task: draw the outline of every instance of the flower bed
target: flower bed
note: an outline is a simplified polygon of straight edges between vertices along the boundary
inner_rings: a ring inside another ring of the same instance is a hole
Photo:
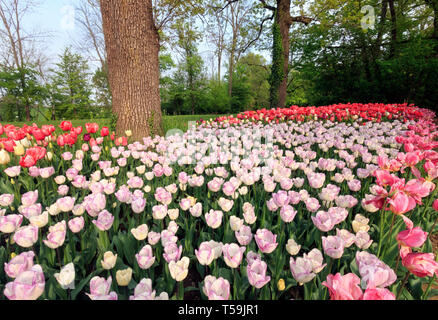
[[[140,142],[131,142],[128,137],[115,137],[108,129],[92,123],[83,127],[74,127],[67,121],[55,126],[0,126],[1,145],[0,162],[2,169],[0,183],[0,260],[5,272],[0,275],[0,287],[3,299],[226,299],[424,299],[434,293],[430,286],[438,271],[429,236],[436,224],[438,205],[435,182],[438,175],[437,128],[433,122],[435,115],[430,111],[410,106],[376,105],[343,105],[305,109],[293,108],[242,113],[236,117],[203,123],[179,136],[145,138]]]

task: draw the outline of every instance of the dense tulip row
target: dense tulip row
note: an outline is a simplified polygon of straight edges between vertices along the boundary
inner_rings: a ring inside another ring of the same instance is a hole
[[[297,108],[248,112],[226,121],[205,122],[179,136],[145,138],[139,142],[129,142],[130,131],[120,138],[94,123],[75,128],[67,120],[61,123],[57,132],[55,126],[0,126],[1,145],[0,158],[0,264],[5,267],[0,279],[2,299],[85,299],[102,300],[131,299],[335,299],[360,300],[425,299],[435,293],[431,285],[438,272],[438,264],[429,237],[437,222],[438,206],[435,184],[438,177],[437,129],[432,111],[402,105],[360,105],[354,104],[305,109]]]
[[[338,104],[326,106],[314,107],[304,107],[292,106],[288,108],[266,109],[261,109],[254,111],[247,111],[237,114],[236,117],[232,116],[222,116],[213,121],[220,123],[239,123],[243,121],[253,121],[275,122],[277,123],[289,120],[297,121],[320,120],[327,120],[340,122],[343,121],[355,121],[361,124],[371,121],[381,122],[396,119],[405,122],[409,120],[417,120],[435,116],[430,110],[416,107],[412,105],[404,104],[379,104],[375,103],[363,104],[356,103],[352,104]],[[204,120],[199,122],[205,122]]]

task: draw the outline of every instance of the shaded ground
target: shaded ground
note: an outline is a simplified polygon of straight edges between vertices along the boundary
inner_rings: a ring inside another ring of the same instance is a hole
[[[432,241],[433,251],[434,253],[437,252],[438,248],[438,233],[435,233],[430,236],[431,243]],[[432,284],[432,289],[438,289],[438,282],[436,279],[433,285]],[[438,300],[438,296],[434,296],[429,299],[430,300]],[[427,284],[424,284],[423,286],[423,290],[426,290],[427,286]]]

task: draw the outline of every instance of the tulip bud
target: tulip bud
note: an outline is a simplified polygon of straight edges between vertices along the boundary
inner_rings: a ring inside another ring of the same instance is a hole
[[[285,290],[285,283],[284,279],[279,279],[279,280],[277,284],[278,290],[281,291]]]
[[[14,146],[14,154],[18,156],[22,156],[25,152],[24,148],[20,143],[16,143],[16,146]]]
[[[128,137],[132,136],[132,131],[130,130],[126,130],[125,133],[126,136]]]
[[[2,149],[1,151],[0,149],[0,165],[5,165],[9,163],[10,162],[10,158],[9,154],[6,150]]]
[[[128,285],[132,278],[132,269],[130,268],[129,268],[122,270],[118,270],[116,273],[116,279],[119,286],[128,286]]]
[[[101,260],[101,264],[104,269],[108,270],[112,269],[115,265],[117,260],[117,254],[115,255],[110,251],[108,251],[104,253],[103,260]]]

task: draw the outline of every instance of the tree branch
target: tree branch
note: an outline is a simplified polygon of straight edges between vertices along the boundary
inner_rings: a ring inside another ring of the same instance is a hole
[[[272,11],[276,11],[278,9],[275,7],[271,6],[266,3],[266,0],[259,0],[263,5],[264,8]]]
[[[312,18],[305,16],[296,16],[294,17],[290,17],[289,19],[289,23],[291,24],[295,22],[305,23],[303,24],[307,25],[310,24],[313,20]]]

